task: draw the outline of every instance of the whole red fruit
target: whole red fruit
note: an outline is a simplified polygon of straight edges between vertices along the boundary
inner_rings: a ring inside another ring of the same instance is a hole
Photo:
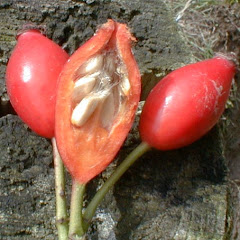
[[[56,86],[58,77],[63,67],[69,56],[64,50],[55,43],[41,34],[38,30],[32,29],[20,34],[17,39],[17,43],[8,62],[6,73],[6,79],[7,91],[12,105],[19,116],[31,129],[41,136],[51,138],[54,136],[55,109],[56,93]]]
[[[232,79],[235,73],[235,67],[234,63],[223,57],[215,57],[215,58],[188,65],[174,71],[162,79],[153,89],[147,99],[144,106],[140,121],[140,133],[142,140],[146,142],[153,147],[162,150],[167,150],[179,148],[190,144],[201,137],[211,129],[217,122],[224,110],[227,99],[230,91]]]

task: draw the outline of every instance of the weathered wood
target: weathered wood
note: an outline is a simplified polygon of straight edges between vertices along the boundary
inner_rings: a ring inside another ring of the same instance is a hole
[[[232,140],[223,141],[225,135],[230,135],[221,124],[215,128],[205,137],[188,147],[179,150],[166,152],[152,151],[143,156],[123,177],[113,190],[107,196],[97,213],[89,233],[89,239],[100,240],[136,240],[140,239],[147,240],[163,239],[190,240],[200,239],[205,240],[217,240],[238,239],[239,214],[234,210],[239,208],[239,192],[235,191],[237,184],[229,184],[227,162],[224,152],[228,144],[234,145],[237,141],[237,136]],[[192,55],[181,39],[176,25],[167,7],[163,1],[155,0],[147,2],[143,0],[125,1],[99,1],[89,0],[83,1],[37,0],[0,0],[0,53],[1,57],[0,66],[0,94],[2,103],[8,101],[5,88],[4,75],[7,60],[14,45],[16,32],[22,25],[30,21],[45,26],[47,35],[61,45],[70,53],[93,34],[97,26],[110,18],[127,23],[138,40],[134,50],[143,78],[144,98],[151,87],[155,84],[157,77],[182,65],[192,61]],[[54,220],[55,210],[54,181],[50,142],[35,135],[21,122],[17,116],[9,115],[0,119],[0,239],[9,240],[57,239]],[[136,121],[132,131],[117,159],[111,166],[88,186],[88,199],[94,193],[94,189],[106,179],[118,163],[139,141]],[[237,116],[230,112],[226,117],[231,120]],[[231,157],[230,151],[227,151],[227,157]],[[68,176],[68,196],[70,190]],[[8,107],[5,112],[10,111]],[[228,129],[232,131],[237,128]]]
[[[134,50],[136,58],[138,61],[143,77],[149,86],[151,79],[156,82],[155,74],[162,74],[188,62],[190,57],[189,52],[181,40],[177,32],[177,26],[172,20],[171,16],[164,3],[156,0],[145,4],[145,1],[111,1],[107,0],[103,1],[68,1],[54,0],[50,1],[46,0],[0,0],[0,51],[1,55],[0,68],[0,95],[4,101],[7,98],[4,81],[5,68],[9,55],[15,44],[15,38],[17,31],[25,24],[31,22],[44,27],[48,36],[61,45],[71,54],[81,44],[93,35],[98,25],[104,23],[109,17],[121,22],[127,23],[135,37],[138,41]]]

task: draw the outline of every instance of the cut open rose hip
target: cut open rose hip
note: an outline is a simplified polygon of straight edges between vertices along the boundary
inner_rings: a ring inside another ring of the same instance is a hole
[[[112,161],[126,137],[131,127],[140,96],[141,83],[139,71],[131,50],[131,43],[134,39],[125,25],[109,20],[106,24],[102,25],[98,30],[95,35],[82,46],[72,55],[62,71],[59,81],[57,97],[56,112],[56,138],[58,147],[64,163],[73,177],[81,183],[86,183],[106,168],[108,164]]]

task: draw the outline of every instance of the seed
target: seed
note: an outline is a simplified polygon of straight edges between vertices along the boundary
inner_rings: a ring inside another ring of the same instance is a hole
[[[100,115],[96,115],[103,128],[107,130],[112,126],[115,117],[123,101],[129,94],[131,86],[126,71],[126,67],[122,64],[118,62],[120,61],[117,57],[115,52],[107,52],[107,53],[95,56],[91,58],[78,69],[78,79],[75,83],[72,95],[74,105],[77,104],[72,113],[71,122],[74,126],[80,127],[84,125],[96,110],[98,108],[100,111]]]
[[[116,68],[116,72],[120,78],[121,79],[120,83],[120,87],[122,91],[122,92],[125,96],[128,95],[130,88],[131,88],[129,80],[127,76],[126,69],[126,67],[122,64],[120,65]]]
[[[72,97],[73,101],[78,102],[82,100],[85,96],[91,92],[94,87],[96,83],[97,77],[98,77],[100,73],[98,72],[92,74],[81,78],[75,82],[74,88],[73,90]]]
[[[81,65],[77,71],[80,76],[84,76],[88,74],[93,74],[91,73],[98,72],[101,68],[102,70],[103,64],[103,56],[100,54],[91,58],[86,62]]]
[[[113,93],[111,92],[104,102],[102,108],[101,117],[101,123],[103,128],[108,129],[112,124],[114,119],[115,113],[115,101]]]
[[[130,84],[130,83],[126,75],[123,75],[120,85],[121,89],[125,96],[127,96],[131,87]]]
[[[72,113],[71,119],[71,123],[76,126],[79,127],[83,126],[87,121],[96,109],[105,99],[109,94],[110,93],[105,92],[101,92],[97,94],[93,94],[89,95],[82,100],[74,109]]]
[[[71,119],[71,123],[76,126],[80,127],[85,124],[85,123],[89,118],[95,110],[99,102],[99,100],[98,99],[86,97],[74,108]]]
[[[116,71],[119,76],[120,76],[124,75],[126,71],[123,65],[124,64],[120,64],[120,65],[116,67]]]

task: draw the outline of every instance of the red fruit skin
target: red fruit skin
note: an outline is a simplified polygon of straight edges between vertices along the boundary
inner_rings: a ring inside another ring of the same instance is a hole
[[[12,105],[19,116],[30,128],[42,137],[50,138],[54,137],[55,108],[57,79],[65,63],[69,57],[68,54],[55,43],[41,34],[38,30],[28,30],[18,36],[16,45],[9,60],[6,71],[6,81],[7,91]]]
[[[77,50],[70,58],[68,62],[65,66],[60,76],[58,87],[56,107],[56,119],[55,128],[57,145],[64,164],[67,168],[74,179],[81,183],[86,183],[105,169],[114,158],[124,141],[132,125],[134,118],[136,109],[139,101],[141,88],[140,73],[138,67],[131,50],[131,43],[133,38],[125,25],[110,20],[99,28],[95,35]],[[118,53],[125,64],[126,64],[129,80],[131,84],[131,92],[127,100],[126,107],[121,108],[114,121],[113,125],[109,131],[106,130],[99,125],[95,118],[91,118],[84,126],[78,128],[73,126],[70,120],[72,111],[71,104],[71,95],[73,90],[74,84],[72,80],[77,69],[91,56],[105,49],[117,49]]]
[[[230,91],[232,79],[235,73],[235,65],[230,61],[222,57],[214,57],[216,58],[188,65],[174,71],[162,79],[153,89],[146,100],[141,116],[139,129],[142,140],[151,146],[160,150],[167,150],[176,149],[190,144],[200,138],[210,130],[217,122],[224,110],[227,99]]]

